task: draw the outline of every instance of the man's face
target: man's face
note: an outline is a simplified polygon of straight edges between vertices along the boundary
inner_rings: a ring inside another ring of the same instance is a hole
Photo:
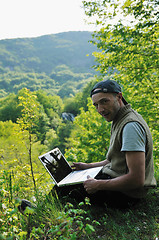
[[[122,94],[120,93],[119,93],[116,95],[114,95],[110,93],[105,93],[99,92],[101,93],[97,93],[93,95],[92,96],[92,100],[93,104],[96,108],[99,114],[103,116],[106,120],[106,121],[110,122],[113,121],[116,115],[119,110],[123,105],[121,98],[122,98]]]

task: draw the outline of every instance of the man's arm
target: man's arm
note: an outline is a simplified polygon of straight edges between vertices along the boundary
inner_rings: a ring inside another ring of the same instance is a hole
[[[143,152],[126,152],[126,160],[128,168],[128,173],[119,177],[113,179],[107,180],[98,180],[90,178],[84,182],[84,186],[86,190],[90,194],[100,190],[119,191],[125,191],[135,189],[141,187],[143,187],[145,178],[145,153]]]
[[[77,170],[84,170],[85,169],[97,167],[104,166],[110,162],[107,160],[102,160],[104,161],[93,163],[86,163],[78,162],[74,162],[72,167],[76,169]]]

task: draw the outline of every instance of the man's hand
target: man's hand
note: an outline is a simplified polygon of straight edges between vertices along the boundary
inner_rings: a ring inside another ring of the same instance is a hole
[[[88,168],[88,164],[87,163],[77,162],[73,162],[72,168],[76,170],[83,170]]]
[[[87,192],[87,193],[92,194],[98,191],[97,186],[98,188],[98,180],[91,178],[88,174],[87,179],[84,183],[84,185],[83,183],[84,187]]]
[[[85,188],[88,193],[93,193],[100,190],[117,191],[130,191],[134,189],[140,188],[144,186],[145,172],[145,153],[143,152],[126,152],[126,158],[128,169],[128,173],[118,177],[106,180],[98,180],[90,178],[84,182],[84,186]]]
[[[108,160],[104,160],[100,162],[90,163],[77,162],[73,162],[72,168],[76,170],[85,170],[85,169],[97,167],[104,166],[110,162]]]

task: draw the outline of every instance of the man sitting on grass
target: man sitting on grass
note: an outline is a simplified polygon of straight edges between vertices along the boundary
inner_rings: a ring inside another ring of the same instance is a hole
[[[74,163],[74,165],[77,170],[82,169],[86,169],[92,167],[103,166],[102,170],[97,179],[88,178],[88,180],[84,182],[84,187],[86,191],[94,201],[103,201],[118,205],[127,206],[127,202],[136,202],[146,196],[149,188],[156,186],[156,181],[154,177],[153,154],[153,146],[151,134],[147,124],[142,117],[135,111],[130,106],[123,97],[120,86],[114,80],[107,80],[99,82],[95,85],[91,92],[91,96],[93,104],[96,108],[98,113],[104,117],[108,122],[112,122],[110,144],[105,161],[94,163]]]
[[[105,80],[97,83],[93,88],[91,94],[92,102],[98,113],[104,117],[108,122],[112,122],[110,144],[105,161],[94,163],[74,163],[74,169],[79,170],[95,167],[104,166],[95,179],[88,177],[84,184],[58,188],[57,185],[53,190],[55,189],[61,198],[68,195],[70,199],[73,198],[78,201],[85,197],[89,197],[92,204],[98,204],[100,205],[104,203],[113,207],[118,207],[125,208],[140,201],[140,200],[146,196],[149,189],[156,186],[156,181],[154,177],[153,154],[153,146],[151,134],[148,126],[140,114],[133,110],[130,105],[126,101],[122,95],[121,88],[116,81],[110,80]]]

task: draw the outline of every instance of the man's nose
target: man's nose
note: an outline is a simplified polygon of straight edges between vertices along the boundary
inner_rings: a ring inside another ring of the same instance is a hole
[[[100,105],[99,103],[98,108],[98,113],[102,114],[101,113],[105,110],[104,109],[103,105]]]

